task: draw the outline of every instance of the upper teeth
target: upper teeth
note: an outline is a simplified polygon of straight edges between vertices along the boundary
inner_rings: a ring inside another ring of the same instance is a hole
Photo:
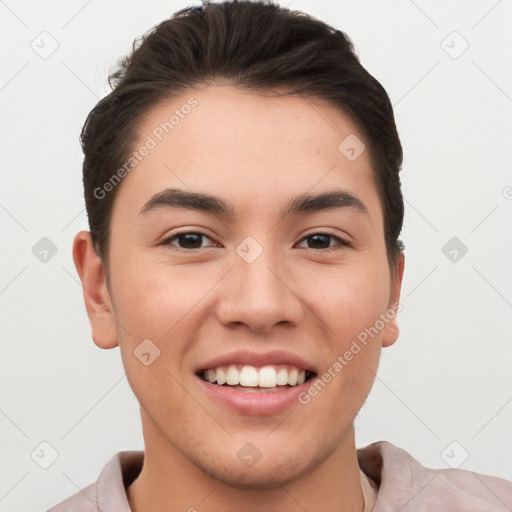
[[[213,384],[215,382],[220,385],[225,384],[235,386],[240,385],[242,386],[271,388],[280,385],[288,385],[292,386],[299,385],[305,382],[306,378],[306,371],[294,367],[272,366],[266,366],[259,368],[249,365],[242,366],[240,370],[236,365],[231,365],[227,367],[219,367],[212,369],[205,370],[204,374],[204,378]]]

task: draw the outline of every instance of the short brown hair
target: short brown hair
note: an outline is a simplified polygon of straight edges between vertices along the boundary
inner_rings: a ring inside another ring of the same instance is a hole
[[[403,157],[402,148],[396,128],[392,106],[384,88],[360,63],[351,41],[346,34],[302,12],[289,10],[269,2],[234,0],[211,4],[206,0],[202,6],[182,9],[134,42],[131,54],[122,59],[117,70],[108,76],[112,92],[102,99],[88,115],[81,134],[81,143],[84,154],[83,169],[84,192],[91,234],[97,252],[107,266],[110,223],[113,204],[119,185],[98,198],[98,190],[123,166],[137,141],[137,134],[146,113],[158,103],[176,97],[189,88],[219,80],[243,89],[259,91],[286,90],[286,94],[293,94],[327,101],[351,117],[363,134],[368,144],[377,187],[383,211],[385,240],[389,265],[393,275],[403,246],[399,238],[403,222],[404,206],[399,175]]]

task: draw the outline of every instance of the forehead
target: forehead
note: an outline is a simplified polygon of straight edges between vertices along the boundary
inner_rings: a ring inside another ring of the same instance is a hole
[[[338,155],[340,142],[350,135],[356,136],[362,141],[363,137],[346,113],[328,102],[294,95],[276,96],[273,91],[249,91],[227,85],[211,85],[201,89],[191,89],[180,97],[161,102],[147,113],[142,128],[138,131],[141,137],[152,136],[157,143],[184,143],[198,153],[213,151],[215,156],[229,147],[231,153],[251,157],[265,158],[271,156],[274,161],[288,159],[295,154],[297,159],[312,152]],[[201,148],[196,145],[200,140]]]
[[[275,97],[272,93],[249,92],[226,85],[210,85],[202,90],[190,89],[179,97],[160,103],[147,113],[138,133],[139,140],[134,149],[138,154],[146,146],[145,154],[126,176],[121,195],[130,196],[130,203],[139,203],[166,188],[177,188],[200,192],[208,192],[223,196],[233,204],[242,197],[245,209],[266,207],[271,208],[273,203],[307,192],[317,192],[340,187],[366,197],[370,201],[377,199],[370,159],[363,136],[345,113],[327,102],[296,96]]]

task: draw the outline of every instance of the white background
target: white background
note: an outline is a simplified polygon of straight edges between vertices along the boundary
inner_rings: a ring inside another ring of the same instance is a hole
[[[449,467],[442,452],[454,440],[452,458],[465,469],[512,479],[512,327],[512,281],[511,260],[512,238],[512,0],[446,1],[441,0],[343,1],[294,0],[279,4],[308,12],[346,32],[355,44],[363,65],[383,84],[395,106],[396,119],[405,154],[402,176],[406,210],[403,238],[406,245],[406,264],[400,317],[401,335],[396,345],[384,350],[376,383],[357,420],[357,443],[359,447],[377,440],[387,440],[403,448],[428,467]],[[109,90],[106,77],[118,58],[130,50],[132,41],[176,10],[191,4],[187,1],[4,1],[0,2],[1,40],[1,172],[0,217],[2,248],[0,271],[1,355],[0,362],[0,511],[43,511],[92,482],[112,455],[121,450],[144,449],[138,407],[124,375],[118,348],[106,352],[94,346],[71,254],[73,235],[87,226],[82,195],[79,133],[88,112]],[[45,440],[58,452],[58,459],[47,469],[40,468],[30,455]],[[45,30],[59,43],[56,52],[43,60],[30,45]],[[41,237],[48,237],[59,250],[44,264],[31,251]],[[454,263],[441,250],[454,235],[468,247],[468,253]],[[457,58],[452,58],[463,49],[464,39],[470,47]]]

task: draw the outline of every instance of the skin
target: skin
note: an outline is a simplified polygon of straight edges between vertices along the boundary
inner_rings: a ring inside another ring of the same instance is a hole
[[[150,111],[139,133],[141,142],[192,95],[199,103],[122,181],[112,209],[108,280],[86,230],[77,234],[74,244],[74,259],[82,284],[94,342],[105,350],[119,345],[127,377],[140,405],[145,445],[145,463],[141,474],[127,490],[133,511],[184,511],[194,507],[200,511],[361,511],[364,506],[357,461],[353,423],[373,384],[382,347],[395,343],[399,333],[394,318],[306,405],[297,403],[280,414],[244,416],[209,397],[199,386],[194,371],[198,364],[241,347],[258,353],[278,348],[299,355],[323,374],[362,332],[399,301],[404,264],[402,253],[393,279],[387,262],[382,211],[367,150],[351,162],[337,148],[350,133],[365,139],[347,115],[327,103],[290,96],[278,98],[242,91],[228,85],[214,84],[201,91],[195,89]],[[234,206],[235,216],[226,220],[198,210],[160,208],[141,216],[139,212],[153,195],[170,187],[217,195]],[[359,198],[367,208],[367,215],[349,207],[283,217],[281,210],[293,197],[306,192],[321,192],[341,187]],[[236,247],[248,236],[252,236],[264,250],[250,265],[236,253]],[[132,352],[148,337],[160,350],[160,356],[147,367]],[[187,248],[176,239],[164,245],[160,242],[179,232],[203,232],[202,248]],[[249,441],[263,454],[253,467],[242,464],[236,454]],[[328,232],[350,243],[344,246],[332,238],[313,245],[307,236]]]

